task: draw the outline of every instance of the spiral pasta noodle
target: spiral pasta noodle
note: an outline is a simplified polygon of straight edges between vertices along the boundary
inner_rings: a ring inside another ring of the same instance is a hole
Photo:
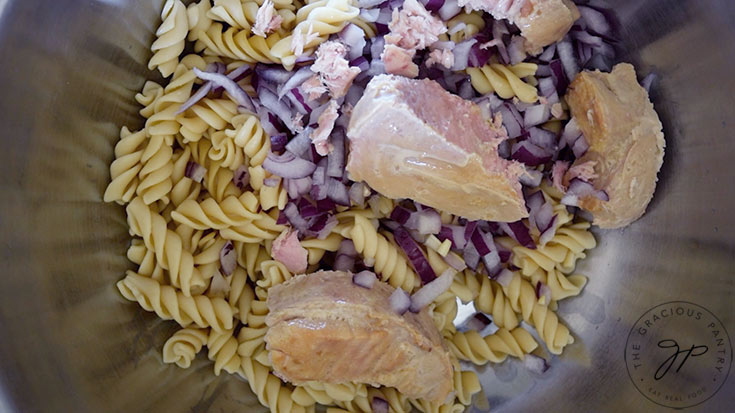
[[[118,289],[125,298],[131,301],[137,301],[144,310],[154,312],[161,318],[165,320],[174,320],[183,327],[193,324],[200,328],[210,327],[216,331],[223,331],[233,328],[233,319],[232,310],[226,300],[219,298],[212,298],[202,295],[191,297],[186,296],[169,285],[162,285],[155,281],[128,270],[126,277],[117,284]]]
[[[502,362],[509,356],[520,358],[536,349],[538,345],[531,335],[520,326],[512,330],[500,329],[495,333],[489,336],[483,337],[476,331],[458,332],[447,341],[448,345],[452,352],[458,359],[469,361],[477,365],[483,365],[489,362],[498,363]]]
[[[364,258],[374,260],[374,265],[375,271],[381,275],[383,280],[387,282],[395,288],[401,288],[408,292],[412,291],[419,284],[418,277],[395,245],[388,241],[383,235],[379,233],[367,219],[360,215],[354,216],[354,226],[350,232],[350,236],[358,253],[362,254]]]
[[[124,204],[128,202],[135,196],[139,182],[138,174],[142,167],[140,163],[147,138],[145,131],[130,132],[127,127],[122,127],[120,134],[120,141],[116,144],[114,152],[116,158],[110,166],[111,181],[108,185],[103,197],[104,202],[115,202],[119,204]]]
[[[182,202],[172,213],[172,218],[177,222],[190,226],[191,228],[203,230],[210,228],[220,230],[239,225],[244,225],[261,217],[257,212],[259,204],[258,200],[252,192],[246,192],[238,197],[232,196],[225,198],[219,203],[212,198],[207,198],[200,202],[189,200]]]
[[[511,330],[518,326],[519,321],[509,299],[504,294],[502,290],[499,286],[493,284],[487,276],[480,275],[481,280],[481,287],[478,295],[475,300],[475,306],[478,310],[491,316],[495,324],[499,327]]]
[[[235,129],[226,129],[224,134],[233,140],[234,144],[243,149],[249,160],[249,165],[253,167],[262,165],[271,148],[270,138],[263,129],[257,117],[249,114],[243,114],[232,117],[231,122]]]
[[[516,97],[521,101],[527,103],[535,103],[538,99],[538,93],[535,87],[523,81],[522,78],[534,75],[538,65],[531,63],[521,63],[511,66],[506,66],[496,63],[492,63],[479,68],[469,67],[466,70],[470,78],[471,83],[477,92],[483,95],[494,92],[503,99],[507,99]]]
[[[177,207],[187,200],[196,200],[199,196],[202,190],[202,185],[185,176],[187,165],[192,159],[191,148],[187,146],[182,150],[180,149],[174,152],[172,159],[173,161],[173,170],[171,175],[172,185],[170,196],[170,200],[174,207]]]
[[[218,376],[222,370],[231,374],[240,370],[241,359],[238,353],[238,341],[233,335],[233,330],[219,331],[212,329],[207,339],[208,358],[214,362],[214,373]]]
[[[313,406],[301,406],[295,403],[292,397],[292,390],[287,387],[275,376],[270,371],[268,367],[249,357],[242,357],[240,373],[248,382],[252,391],[258,398],[261,404],[268,407],[273,412],[289,412],[300,413],[313,411]]]
[[[181,368],[188,368],[196,355],[207,342],[208,333],[208,329],[192,328],[182,328],[175,333],[165,342],[162,352],[162,356],[164,363],[174,363]]]
[[[198,46],[195,46],[195,50],[203,50],[204,54],[222,56],[232,59],[240,60],[250,63],[281,63],[281,59],[272,53],[272,47],[283,39],[278,33],[274,33],[265,38],[258,36],[250,35],[249,30],[241,30],[231,27],[224,31],[221,23],[213,23],[207,30],[199,33]]]
[[[138,198],[134,198],[127,207],[128,219],[132,234],[142,237],[148,249],[155,251],[157,261],[161,267],[169,271],[172,285],[182,289],[183,295],[190,296],[206,289],[207,282],[194,266],[194,259],[191,253],[183,249],[183,242],[177,233],[167,228],[167,224],[161,215],[155,213]]]
[[[178,62],[178,56],[183,52],[185,45],[185,41],[188,31],[188,20],[186,8],[180,0],[168,0],[163,7],[162,18],[162,22],[156,33],[157,38],[152,45],[151,49],[154,53],[148,64],[148,68],[151,70],[158,68],[162,76],[167,77],[173,72]]]

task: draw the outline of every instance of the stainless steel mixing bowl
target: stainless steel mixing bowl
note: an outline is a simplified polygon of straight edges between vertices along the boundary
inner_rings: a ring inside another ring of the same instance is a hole
[[[0,0],[0,125],[2,129],[0,219],[3,273],[0,279],[0,411],[98,412],[107,411],[261,411],[245,382],[231,375],[214,376],[209,362],[202,355],[189,371],[161,363],[160,348],[176,327],[122,299],[113,285],[130,266],[124,256],[129,239],[122,207],[101,203],[120,125],[142,126],[133,97],[149,74],[146,63],[163,0],[20,1]],[[669,411],[646,390],[644,379],[628,373],[626,358],[639,357],[626,350],[632,328],[650,308],[669,301],[687,301],[708,309],[732,335],[735,331],[734,269],[735,257],[735,135],[735,2],[728,0],[613,0],[621,21],[627,60],[635,63],[639,73],[657,72],[660,80],[654,85],[653,99],[664,124],[667,142],[666,158],[654,200],[642,220],[620,231],[596,231],[599,245],[578,268],[591,279],[582,295],[562,303],[559,313],[578,339],[561,358],[553,358],[551,370],[540,376],[527,372],[517,361],[479,370],[493,411]],[[692,410],[723,411],[735,409],[735,378],[709,375],[708,367],[692,356],[680,374],[688,392],[701,384],[710,398]],[[707,339],[695,326],[683,324],[666,333],[694,343]],[[641,357],[652,356],[650,345]],[[722,387],[715,394],[711,382]]]

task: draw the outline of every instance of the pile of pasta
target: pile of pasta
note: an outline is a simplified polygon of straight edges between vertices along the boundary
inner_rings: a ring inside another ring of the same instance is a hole
[[[358,24],[369,34],[373,28],[359,20],[357,9],[349,0],[318,0],[303,5],[291,0],[276,0],[275,7],[284,20],[281,29],[263,39],[249,33],[261,0],[243,3],[239,0],[203,0],[186,6],[179,0],[166,1],[149,66],[168,78],[163,85],[149,80],[136,97],[145,126],[136,132],[123,127],[110,170],[112,176],[103,200],[125,205],[132,241],[126,255],[136,266],[117,285],[122,295],[145,309],[182,326],[163,346],[163,361],[186,369],[204,348],[217,376],[223,371],[243,377],[261,403],[273,412],[314,411],[316,404],[327,406],[329,412],[370,412],[373,398],[387,400],[391,411],[462,412],[481,388],[477,375],[461,361],[479,365],[504,362],[508,357],[521,358],[539,348],[533,330],[551,353],[559,354],[574,338],[555,313],[558,300],[580,294],[587,278],[573,273],[577,261],[596,245],[587,222],[576,220],[547,187],[544,196],[555,204],[557,234],[544,245],[529,250],[508,237],[496,237],[496,242],[512,252],[513,279],[504,285],[468,269],[458,273],[450,289],[435,300],[430,312],[452,355],[454,367],[454,399],[441,405],[407,398],[394,389],[357,383],[334,384],[313,382],[295,387],[274,375],[265,341],[268,289],[293,277],[284,265],[271,257],[272,241],[287,228],[277,221],[289,198],[280,178],[271,175],[261,166],[270,149],[270,139],[255,115],[239,113],[236,103],[226,95],[205,98],[180,114],[179,109],[200,82],[192,71],[216,62],[226,64],[228,73],[241,65],[260,62],[294,66],[289,37],[306,27],[304,21],[314,23],[319,35],[304,46],[312,49],[350,22]],[[337,224],[324,239],[304,239],[301,243],[308,252],[309,272],[321,267],[324,255],[338,250],[345,239],[353,244],[362,261],[380,274],[382,281],[411,293],[420,288],[420,280],[390,233],[376,224],[390,215],[397,201],[374,195],[369,207],[339,207],[336,214]],[[474,330],[458,331],[454,324],[459,302],[470,303],[491,317],[498,330],[487,337]],[[486,82],[491,90],[503,89],[491,74],[531,76],[528,66],[506,67],[493,64],[472,75],[472,82]],[[448,245],[433,237],[422,247],[437,275],[449,267],[443,257],[450,253]],[[227,277],[219,272],[221,249],[232,241],[239,266]],[[196,162],[207,170],[200,183],[185,176],[188,163]],[[468,36],[483,23],[476,15],[465,16],[465,33],[456,32],[455,36]],[[249,184],[243,189],[234,183],[234,171],[244,166],[249,170]],[[540,300],[534,288],[540,281],[551,289],[551,301]],[[459,218],[442,212],[443,224],[456,224]],[[187,41],[193,42],[195,53],[182,56]],[[248,77],[238,83],[254,95]],[[524,87],[511,84],[511,92],[520,95]]]

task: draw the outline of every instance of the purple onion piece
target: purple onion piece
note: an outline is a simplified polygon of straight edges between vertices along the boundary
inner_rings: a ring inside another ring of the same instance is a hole
[[[402,315],[408,311],[411,305],[411,297],[405,291],[398,287],[391,295],[389,298],[390,305],[392,310],[398,314]]]
[[[395,221],[402,225],[406,224],[411,216],[412,212],[409,210],[399,205],[397,205],[391,213],[390,218]]]
[[[228,241],[223,247],[220,252],[220,271],[225,275],[231,275],[234,271],[237,266],[237,259],[236,255],[232,241]]]
[[[477,270],[481,257],[472,243],[467,243],[463,251],[463,257],[465,262],[469,268],[473,270]]]
[[[506,268],[499,272],[499,274],[495,277],[495,281],[499,284],[504,288],[508,288],[513,279],[513,272]]]
[[[450,268],[444,271],[441,275],[430,282],[427,283],[411,296],[411,302],[409,310],[414,313],[417,313],[430,304],[438,297],[449,289],[453,283],[456,272],[455,270]]]
[[[242,165],[236,169],[234,173],[233,179],[233,183],[242,191],[246,190],[246,189],[249,184],[249,179],[250,179],[248,167],[246,165]]]
[[[293,89],[298,87],[311,77],[316,74],[311,70],[311,66],[304,66],[298,70],[291,73],[291,77],[277,89],[279,99],[286,95],[289,91]]]
[[[333,149],[328,155],[327,171],[327,176],[338,178],[343,176],[345,169],[345,138],[344,131],[340,128],[335,128],[330,137]]]
[[[364,207],[365,201],[364,189],[365,187],[363,183],[359,182],[357,183],[353,183],[350,188],[348,192],[349,192],[349,197],[353,204],[360,207]]]
[[[207,169],[201,165],[195,162],[191,161],[187,163],[185,170],[185,176],[191,179],[196,182],[201,183],[205,177],[207,173]]]
[[[349,193],[347,188],[345,184],[338,180],[334,178],[327,178],[327,197],[334,202],[339,205],[350,206],[350,202]]]
[[[193,69],[196,76],[203,80],[212,82],[213,86],[222,87],[235,100],[238,105],[243,107],[250,111],[254,114],[257,113],[257,106],[246,92],[233,80],[222,74],[204,72],[195,67]]]
[[[177,115],[184,112],[197,103],[207,95],[212,89],[213,83],[208,81],[201,86],[187,101],[183,103],[179,109],[174,114]]]
[[[529,370],[537,374],[543,374],[548,370],[550,366],[546,360],[538,356],[532,354],[528,354],[524,356],[523,361],[524,366]]]
[[[421,0],[421,2],[428,11],[433,12],[437,12],[441,9],[445,2],[445,0]]]
[[[287,151],[282,155],[276,155],[271,152],[268,154],[262,165],[265,170],[283,178],[295,179],[307,177],[313,173],[316,168],[315,164],[306,160],[296,157],[294,154]]]
[[[365,270],[358,273],[354,274],[352,280],[354,284],[363,288],[367,289],[371,289],[377,280],[377,278],[374,272]]]
[[[552,160],[552,155],[542,148],[527,140],[524,140],[513,145],[511,151],[511,158],[521,162],[529,166],[536,166],[544,164]]]
[[[431,282],[437,277],[420,247],[405,228],[399,227],[394,232],[394,237],[396,242],[406,255],[413,268],[419,276],[424,284]]]
[[[274,135],[270,137],[271,149],[274,152],[280,152],[284,150],[288,141],[288,136],[284,134],[280,134],[278,135]]]
[[[294,203],[289,202],[283,211],[283,213],[292,226],[301,232],[304,232],[308,230],[309,223],[301,216],[297,207]]]
[[[514,239],[521,245],[527,248],[532,249],[536,248],[535,244],[529,232],[528,227],[524,224],[522,220],[510,223],[500,223],[501,228],[510,236]]]
[[[464,326],[467,330],[482,331],[493,322],[483,313],[476,313],[469,319],[468,319]]]
[[[338,36],[343,43],[348,46],[348,60],[353,60],[362,56],[365,47],[367,43],[366,40],[366,35],[362,28],[352,23],[348,23],[339,33]]]

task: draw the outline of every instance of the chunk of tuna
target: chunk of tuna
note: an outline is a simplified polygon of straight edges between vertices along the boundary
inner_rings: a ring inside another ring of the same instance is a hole
[[[658,173],[663,163],[665,143],[661,122],[644,88],[638,84],[633,66],[626,63],[615,65],[611,73],[591,72],[586,71],[579,74],[570,85],[566,98],[572,113],[590,146],[586,154],[575,162],[570,171],[579,165],[594,166],[594,171],[585,170],[585,175],[595,177],[590,182],[599,190],[606,191],[610,200],[606,202],[591,196],[580,199],[580,206],[593,213],[595,224],[602,228],[617,228],[626,226],[642,216],[655,191]]]
[[[528,216],[519,181],[525,170],[520,163],[503,159],[498,156],[497,147],[507,136],[505,129],[486,120],[478,106],[446,91],[437,83],[427,79],[415,80],[389,75],[381,75],[373,78],[368,85],[363,96],[354,108],[348,129],[350,148],[347,169],[353,180],[366,182],[374,189],[390,198],[409,198],[435,208],[471,219],[512,222]]]
[[[453,370],[449,355],[427,309],[415,314],[410,312],[400,315],[392,311],[389,298],[395,289],[386,283],[376,282],[370,290],[353,284],[351,273],[334,271],[320,272],[298,276],[271,289],[267,301],[269,312],[266,321],[269,328],[265,338],[275,373],[285,380],[295,384],[300,384],[313,380],[336,384],[350,382],[359,382],[394,387],[407,396],[413,398],[426,398],[442,403],[453,390]]]

